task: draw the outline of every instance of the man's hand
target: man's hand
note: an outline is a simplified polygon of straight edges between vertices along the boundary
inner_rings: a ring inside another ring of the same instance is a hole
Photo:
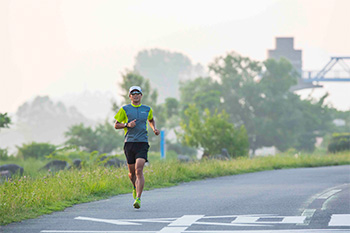
[[[136,125],[136,119],[128,123],[128,127],[131,128],[135,127]]]
[[[161,132],[157,129],[154,129],[154,134],[158,136],[160,133]]]

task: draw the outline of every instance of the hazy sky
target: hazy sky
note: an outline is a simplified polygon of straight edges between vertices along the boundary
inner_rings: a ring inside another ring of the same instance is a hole
[[[213,0],[170,1],[160,0],[135,1],[102,0],[0,0],[0,112],[15,112],[17,107],[30,98],[39,95],[61,96],[67,93],[74,93],[86,90],[112,91],[117,94],[117,85],[122,72],[133,67],[136,53],[144,49],[157,48],[184,53],[194,62],[207,66],[215,57],[223,55],[230,51],[235,51],[245,56],[261,61],[267,59],[267,49],[275,49],[275,37],[294,37],[295,48],[303,50],[303,70],[319,70],[327,63],[331,56],[350,56],[350,22],[349,17],[350,1],[346,0]],[[339,109],[350,110],[350,83],[324,83],[326,88],[312,92],[317,96],[327,91],[331,94],[329,101]],[[303,91],[304,95],[311,92]]]

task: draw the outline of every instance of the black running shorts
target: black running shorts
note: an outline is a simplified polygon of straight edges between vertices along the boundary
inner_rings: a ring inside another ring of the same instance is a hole
[[[128,164],[135,164],[137,158],[142,158],[146,160],[147,163],[148,159],[148,155],[149,146],[148,142],[126,142],[124,145],[124,151],[127,161]]]

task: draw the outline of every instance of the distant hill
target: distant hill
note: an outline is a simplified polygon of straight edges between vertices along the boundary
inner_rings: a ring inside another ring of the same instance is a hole
[[[67,107],[61,102],[54,102],[47,96],[38,96],[33,101],[27,102],[20,106],[17,111],[12,124],[9,129],[5,129],[0,132],[0,147],[4,148],[8,147],[13,154],[16,145],[20,145],[34,141],[37,142],[47,142],[58,145],[65,141],[64,132],[66,132],[71,125],[82,123],[86,125],[93,126],[95,122],[87,118],[74,107]]]

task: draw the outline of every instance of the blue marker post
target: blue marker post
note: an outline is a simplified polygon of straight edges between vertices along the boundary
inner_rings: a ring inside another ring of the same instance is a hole
[[[163,130],[161,130],[160,135],[160,147],[161,159],[165,159],[166,158],[165,149],[165,131]]]

